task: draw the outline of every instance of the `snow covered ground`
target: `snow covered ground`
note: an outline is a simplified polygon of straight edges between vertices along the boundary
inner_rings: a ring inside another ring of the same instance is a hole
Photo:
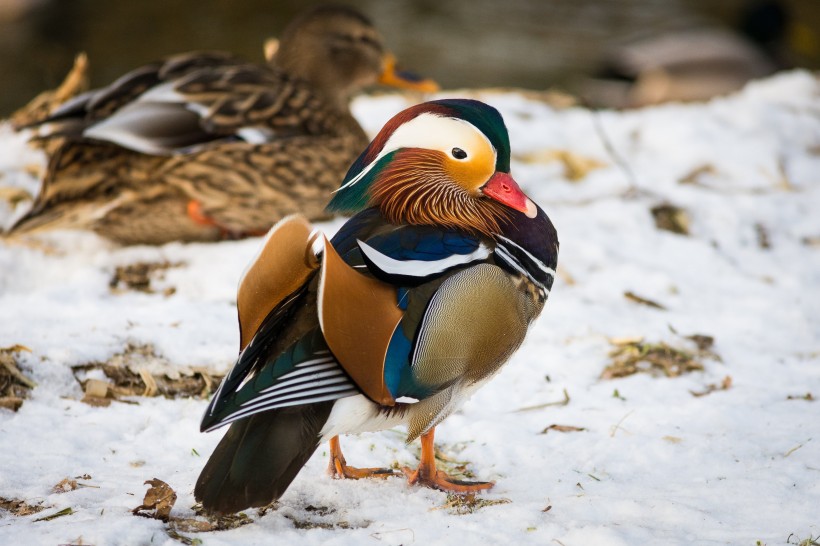
[[[820,348],[820,80],[807,72],[792,72],[752,84],[737,95],[698,105],[671,105],[630,112],[591,112],[580,107],[561,111],[516,93],[470,91],[501,110],[511,131],[514,176],[553,219],[561,240],[560,275],[546,308],[521,349],[498,376],[437,430],[440,451],[496,487],[480,499],[500,502],[467,510],[451,504],[444,493],[408,486],[404,480],[338,481],[325,476],[325,448],[321,446],[273,511],[247,511],[253,523],[227,531],[179,534],[206,544],[591,544],[797,544],[820,534]],[[0,544],[177,544],[161,521],[132,515],[153,477],[167,482],[179,494],[172,517],[191,518],[194,481],[222,432],[199,434],[198,425],[206,400],[135,397],[100,408],[87,405],[71,367],[108,360],[128,347],[148,344],[173,367],[204,367],[223,374],[232,364],[238,344],[234,302],[236,281],[260,240],[120,249],[88,233],[57,233],[47,239],[49,251],[0,242],[0,348],[21,344],[32,350],[16,354],[21,371],[38,383],[17,413],[0,408],[0,498],[45,507],[39,513],[23,516],[0,510]],[[702,357],[704,369],[672,378],[641,373],[620,379],[602,379],[614,338],[635,338],[691,350],[691,334],[713,336],[716,358]],[[415,465],[419,444],[405,446],[401,430],[342,439],[348,461],[359,466]],[[32,186],[31,177],[20,170],[35,157],[6,128],[0,128],[0,185]],[[167,262],[173,266],[154,274],[151,293],[109,287],[117,267],[140,262]],[[353,111],[371,134],[406,103],[400,96],[357,99]],[[662,203],[680,207],[688,217],[689,237],[656,228],[650,209]],[[51,489],[64,478],[89,486],[57,494]],[[625,298],[625,291],[658,303],[662,310]],[[35,521],[68,508],[73,513],[49,520]],[[4,224],[13,213],[8,207],[0,210]],[[341,221],[324,226],[333,232]]]

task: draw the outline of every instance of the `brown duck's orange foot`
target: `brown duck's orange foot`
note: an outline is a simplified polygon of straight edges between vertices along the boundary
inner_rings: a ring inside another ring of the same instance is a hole
[[[402,470],[407,477],[409,485],[420,485],[455,494],[473,494],[482,491],[488,490],[494,486],[495,482],[472,482],[454,479],[444,472],[436,470],[432,473],[426,471],[422,466],[415,470],[405,467]]]
[[[392,469],[386,468],[358,468],[347,465],[341,450],[338,437],[333,437],[330,441],[330,460],[328,472],[333,478],[342,479],[382,478],[397,475]]]
[[[186,210],[189,217],[196,223],[205,226],[212,226],[221,227],[215,220],[205,215],[199,202],[195,200],[189,200]]]

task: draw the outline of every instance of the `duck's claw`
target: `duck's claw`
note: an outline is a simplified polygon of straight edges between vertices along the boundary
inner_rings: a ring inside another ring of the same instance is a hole
[[[341,450],[338,435],[329,440],[330,448],[330,459],[328,469],[328,474],[332,477],[338,479],[385,478],[398,474],[390,468],[358,468],[347,465]]]
[[[436,469],[434,442],[434,436],[435,428],[431,428],[427,433],[421,435],[421,458],[419,466],[416,470],[405,467],[401,470],[407,476],[409,485],[421,485],[447,492],[458,494],[472,494],[489,489],[494,486],[494,482],[471,482],[454,479],[444,472]]]

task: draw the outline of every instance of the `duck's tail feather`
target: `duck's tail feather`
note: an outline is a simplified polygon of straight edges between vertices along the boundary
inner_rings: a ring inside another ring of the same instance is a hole
[[[218,514],[231,514],[247,508],[266,506],[281,496],[319,445],[321,429],[329,417],[334,401],[287,407],[258,414],[233,424],[217,446],[198,478],[193,494],[207,512]]]

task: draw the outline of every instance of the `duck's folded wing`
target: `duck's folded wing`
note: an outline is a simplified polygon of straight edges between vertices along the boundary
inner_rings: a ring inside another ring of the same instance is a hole
[[[201,54],[144,66],[124,76],[109,87],[80,96],[57,111],[38,128],[38,136],[70,135],[114,143],[125,148],[152,155],[168,155],[193,152],[216,142],[243,142],[261,144],[292,136],[323,133],[333,128],[338,116],[305,84],[267,66],[241,62],[236,57],[213,54]]]
[[[210,70],[218,70],[228,66],[246,64],[244,60],[231,54],[217,51],[198,51],[171,56],[164,60],[141,66],[125,74],[107,86],[83,93],[67,101],[44,117],[28,123],[25,127],[39,126],[36,134],[43,137],[53,135],[79,137],[87,127],[112,115],[150,89],[166,82],[174,81],[194,71],[206,67]]]
[[[230,375],[226,377],[207,409],[201,423],[201,431],[209,431],[230,423],[268,410],[332,400],[359,394],[359,390],[338,363],[325,342],[321,332],[318,327],[301,338],[278,356],[265,362],[259,367],[256,361],[259,356],[248,350],[243,352]],[[277,333],[263,328],[256,337]],[[263,344],[264,340],[260,339],[258,343]]]

